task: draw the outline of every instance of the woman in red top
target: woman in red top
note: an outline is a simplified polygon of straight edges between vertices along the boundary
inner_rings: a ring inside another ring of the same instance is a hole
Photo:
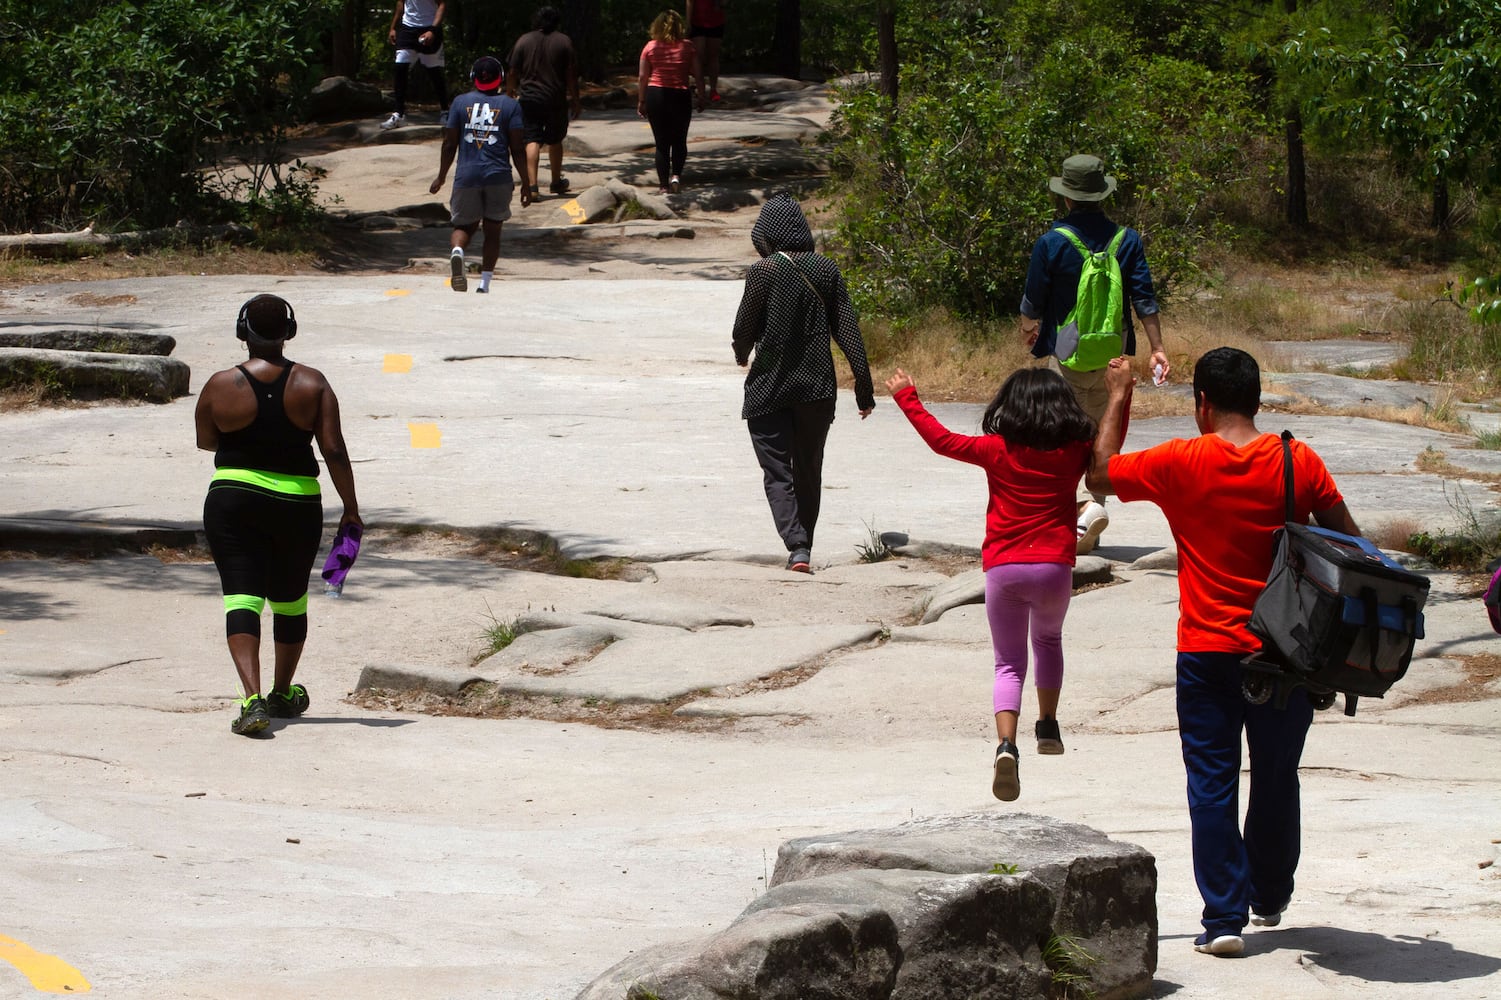
[[[997,798],[1010,802],[1019,796],[1018,752],[1015,743],[1022,688],[1028,668],[1028,635],[1035,660],[1039,717],[1035,728],[1038,754],[1064,753],[1056,714],[1063,674],[1061,629],[1070,599],[1076,551],[1076,484],[1089,465],[1096,428],[1059,374],[1039,367],[1014,371],[984,412],[980,437],[951,433],[921,405],[911,378],[900,368],[885,384],[922,438],[936,453],[982,467],[986,472],[989,494],[982,562],[986,581],[985,604],[995,655],[993,705],[998,740],[992,789]]]
[[[656,146],[655,163],[661,193],[677,193],[681,186],[680,176],[686,162],[686,140],[695,102],[693,92],[696,83],[698,110],[704,107],[704,84],[694,43],[685,40],[683,18],[675,11],[665,11],[655,18],[650,29],[651,40],[642,50],[639,61],[638,114],[650,122]]]
[[[725,28],[725,0],[686,0],[686,10],[690,39],[698,40],[703,48],[704,69],[708,78],[709,99],[716,104],[721,100],[718,90],[720,54]]]

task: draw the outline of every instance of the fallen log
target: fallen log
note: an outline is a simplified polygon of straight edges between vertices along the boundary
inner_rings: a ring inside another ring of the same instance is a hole
[[[76,232],[60,233],[32,233],[0,235],[0,252],[17,251],[39,257],[60,257],[79,256],[98,251],[145,249],[174,244],[199,244],[213,242],[249,242],[254,232],[248,227],[236,223],[213,226],[181,225],[150,230],[115,233],[98,233],[90,226]]]

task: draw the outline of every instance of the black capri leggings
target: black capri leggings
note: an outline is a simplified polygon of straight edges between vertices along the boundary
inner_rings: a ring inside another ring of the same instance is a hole
[[[204,504],[204,531],[220,577],[226,614],[226,634],[260,634],[261,609],[267,601],[273,608],[273,636],[276,642],[295,643],[305,640],[307,627],[306,610],[308,580],[319,548],[322,531],[321,497],[288,495],[245,484],[214,481],[210,486]]]
[[[661,187],[667,187],[671,177],[682,174],[686,160],[686,141],[693,110],[691,90],[650,86],[646,90],[646,113],[655,141],[655,164]]]

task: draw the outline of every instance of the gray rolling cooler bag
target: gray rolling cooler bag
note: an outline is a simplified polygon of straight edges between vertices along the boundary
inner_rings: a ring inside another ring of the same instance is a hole
[[[1304,685],[1315,708],[1330,708],[1336,693],[1345,694],[1345,714],[1354,716],[1359,696],[1380,697],[1407,672],[1416,640],[1423,637],[1423,609],[1430,580],[1397,565],[1367,539],[1293,521],[1293,470],[1289,444],[1292,434],[1282,432],[1287,524],[1276,535],[1276,557],[1265,589],[1254,606],[1248,629],[1263,641],[1263,650],[1245,659],[1244,695],[1249,702],[1263,703],[1275,693],[1280,706],[1294,687]]]

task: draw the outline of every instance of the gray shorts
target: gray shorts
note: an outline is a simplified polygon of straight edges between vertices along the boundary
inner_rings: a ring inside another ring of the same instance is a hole
[[[513,197],[514,185],[512,180],[480,187],[453,188],[450,201],[451,223],[454,228],[466,228],[478,224],[481,220],[503,222],[511,217],[510,205]]]

